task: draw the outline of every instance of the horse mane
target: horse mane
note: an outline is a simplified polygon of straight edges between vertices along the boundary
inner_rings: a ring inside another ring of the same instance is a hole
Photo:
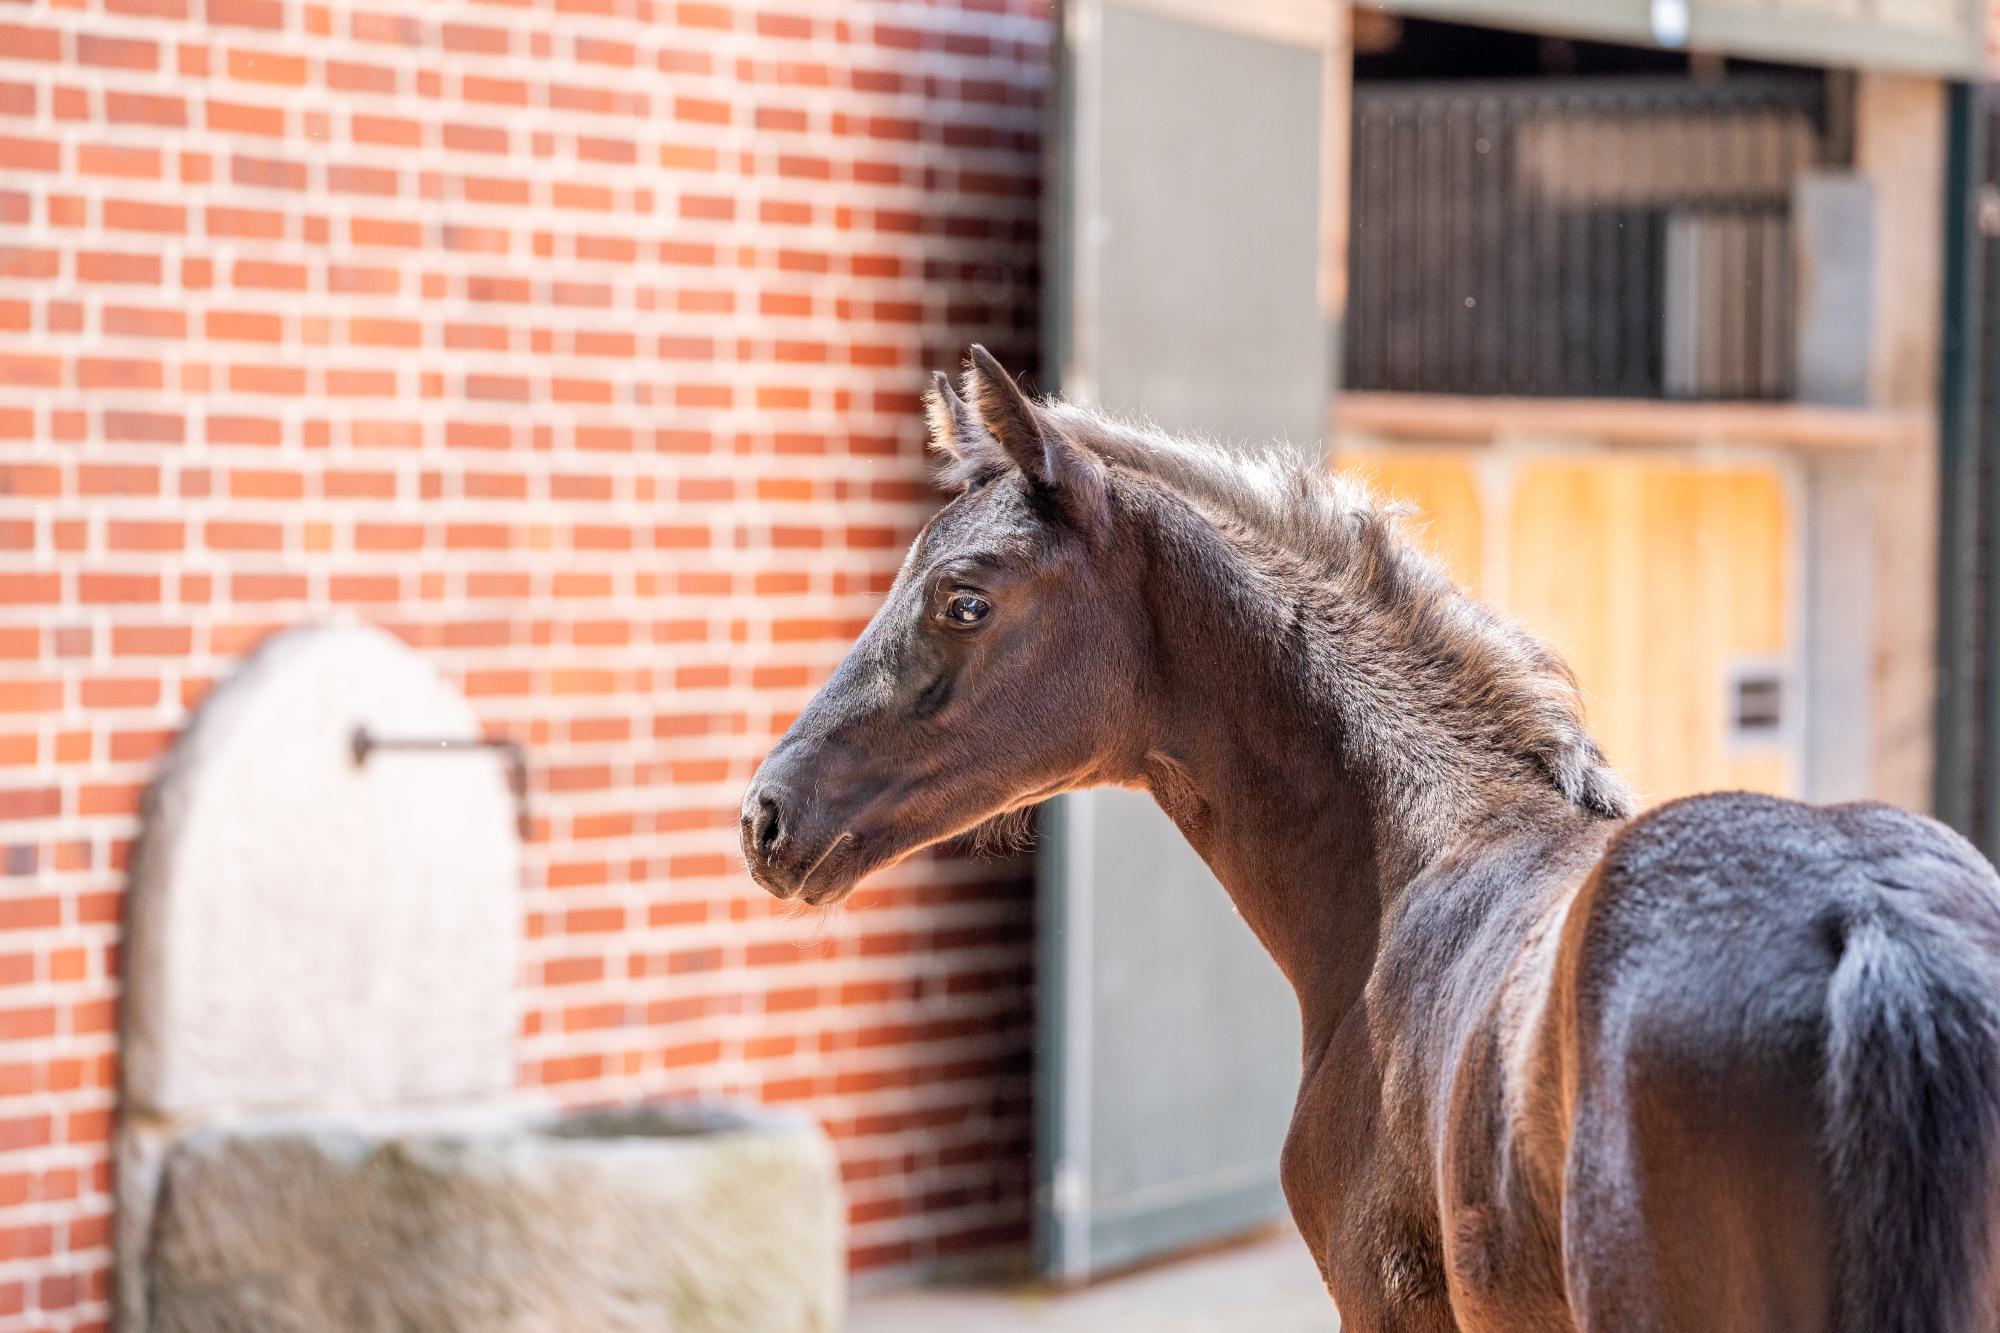
[[[1362,482],[1327,468],[1322,459],[1281,447],[1240,449],[1197,437],[1175,436],[1069,403],[1049,401],[1036,405],[1048,428],[1110,470],[1150,479],[1217,521],[1290,556],[1309,581],[1313,599],[1371,612],[1368,637],[1375,671],[1423,683],[1426,698],[1447,711],[1454,734],[1477,740],[1549,782],[1565,799],[1595,814],[1619,818],[1631,815],[1635,801],[1586,729],[1581,691],[1567,664],[1523,629],[1495,613],[1452,583],[1435,561],[1397,531],[1407,509],[1380,503]],[[1000,449],[971,424],[977,419],[938,422],[955,429],[941,435],[948,461],[940,482],[957,487],[980,484],[1006,465]],[[1378,762],[1402,766],[1417,785],[1445,783],[1442,765],[1426,765],[1407,727],[1390,724],[1374,738]]]

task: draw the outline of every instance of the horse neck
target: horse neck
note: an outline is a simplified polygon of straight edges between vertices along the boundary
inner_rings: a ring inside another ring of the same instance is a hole
[[[1380,673],[1366,676],[1367,688],[1346,688],[1362,677],[1345,655],[1365,650],[1372,637],[1358,618],[1395,610],[1342,606],[1284,592],[1285,571],[1263,567],[1204,520],[1167,506],[1149,544],[1158,701],[1144,783],[1215,873],[1298,994],[1309,1030],[1337,1023],[1360,995],[1372,967],[1381,917],[1417,874],[1507,796],[1508,782],[1442,718],[1427,718],[1416,687],[1398,695]],[[1384,762],[1385,744],[1424,753],[1422,764]]]

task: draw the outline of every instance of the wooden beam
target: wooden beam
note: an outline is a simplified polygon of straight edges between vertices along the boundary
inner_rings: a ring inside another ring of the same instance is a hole
[[[1956,27],[1901,24],[1844,11],[1833,5],[1747,5],[1691,0],[1688,49],[1799,62],[1966,77],[1978,73],[1983,55],[1978,6],[1968,6],[1969,19]],[[1398,13],[1653,47],[1649,0],[1378,0],[1378,7]]]
[[[1210,0],[1107,0],[1130,10],[1149,12],[1207,28],[1317,49],[1327,49],[1336,44],[1336,33],[1345,33],[1346,0],[1227,0],[1226,4]]]
[[[1332,434],[1393,441],[1480,444],[1520,438],[1584,440],[1614,444],[1664,446],[1694,443],[1752,445],[1810,451],[1894,451],[1917,447],[1930,436],[1930,415],[1920,410],[1830,408],[1790,403],[1665,402],[1648,400],[1515,398],[1349,391],[1339,396],[1332,410]]]

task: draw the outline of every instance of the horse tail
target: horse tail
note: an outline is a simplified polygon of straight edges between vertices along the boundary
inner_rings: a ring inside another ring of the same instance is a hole
[[[1838,1229],[1841,1330],[1852,1333],[1989,1333],[1995,1322],[1991,1225],[2000,1142],[2000,1001],[1971,941],[1922,910],[1897,903],[1898,890],[1870,884],[1872,902],[1851,919],[1828,987],[1824,1104],[1832,1191]]]

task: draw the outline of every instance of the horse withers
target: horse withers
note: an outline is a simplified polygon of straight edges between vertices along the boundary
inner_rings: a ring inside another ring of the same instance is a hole
[[[883,865],[1067,790],[1102,784],[1148,789],[1212,868],[1296,991],[1304,1023],[1303,1080],[1280,1166],[1288,1201],[1348,1329],[1485,1333],[1838,1330],[1848,1333],[1993,1333],[2000,1165],[2000,880],[1966,842],[1933,821],[1876,804],[1819,808],[1745,793],[1694,797],[1640,815],[1586,731],[1574,679],[1550,651],[1453,588],[1359,489],[1321,469],[1163,436],[1058,402],[1033,402],[977,347],[960,395],[940,376],[928,404],[950,500],[919,533],[886,599],[847,657],[760,767],[743,804],[742,845],[752,877],[777,897],[825,905]]]

